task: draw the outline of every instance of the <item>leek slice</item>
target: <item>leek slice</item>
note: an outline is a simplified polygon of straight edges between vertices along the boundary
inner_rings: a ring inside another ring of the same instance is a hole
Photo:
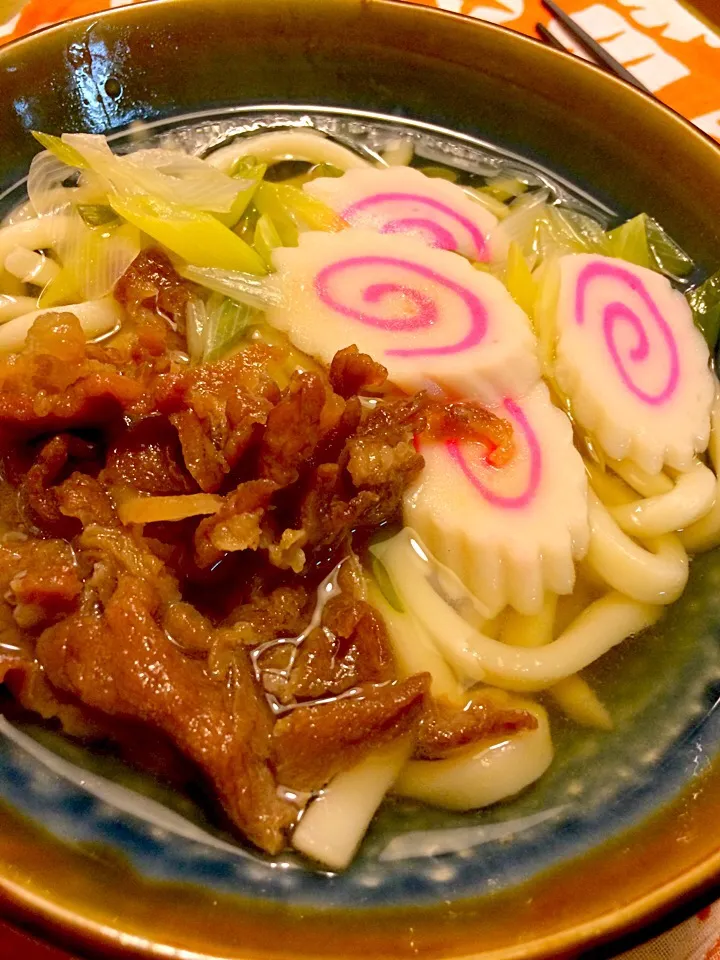
[[[694,270],[694,262],[669,236],[658,223],[646,214],[642,213],[623,224],[606,233],[607,253],[611,255],[650,269],[661,272],[673,278],[684,278]]]
[[[36,131],[32,131],[32,135],[45,149],[49,151],[59,160],[66,165],[80,169],[88,169],[90,165],[76,148],[65,142],[59,137],[52,135]]]
[[[231,351],[246,335],[249,329],[258,317],[258,311],[250,306],[213,294],[208,303],[207,318],[201,338],[203,343],[202,360],[206,362],[216,361]]]
[[[314,230],[336,232],[347,227],[347,223],[334,211],[323,203],[291,184],[262,182],[257,189],[254,199],[258,210],[272,219],[285,245],[295,245],[297,241],[297,229],[307,228]]]
[[[229,227],[238,220],[265,172],[265,164],[245,163],[230,176],[198,157],[175,150],[159,148],[143,149],[123,155],[114,154],[103,136],[83,134],[64,134],[61,139],[37,133],[36,138],[61,162],[73,167],[91,171],[96,178],[100,178],[105,193],[116,193],[124,197],[149,195],[165,201],[224,216]],[[59,175],[50,168],[47,174],[53,178]],[[243,171],[248,173],[248,179],[240,178]],[[43,185],[42,176],[38,184]]]
[[[514,301],[532,318],[534,306],[538,293],[538,286],[533,278],[532,273],[519,245],[513,241],[509,245],[506,270],[506,286]]]
[[[255,275],[241,272],[216,268],[200,267],[190,264],[184,264],[177,267],[180,275],[196,283],[239,302],[263,309],[281,304],[283,300],[282,292],[274,283],[272,278],[259,278]]]
[[[262,214],[258,219],[255,226],[254,239],[254,247],[256,251],[261,257],[269,270],[272,269],[272,251],[276,248],[282,246],[282,240],[271,218],[266,214]]]
[[[142,195],[124,198],[110,195],[108,199],[111,206],[117,214],[187,261],[202,267],[215,267],[261,275],[267,273],[263,261],[254,250],[213,215],[148,195]]]
[[[695,324],[701,330],[712,354],[715,350],[720,332],[720,271],[694,289],[689,291],[686,296],[692,310]]]
[[[37,305],[41,309],[46,309],[75,302],[82,298],[82,293],[79,289],[77,280],[70,270],[63,268],[54,279],[49,282],[40,294]]]
[[[459,176],[458,172],[445,167],[431,165],[429,166],[424,166],[419,168],[423,174],[431,178],[445,179],[451,182],[456,182]]]
[[[418,673],[427,672],[431,675],[431,693],[436,697],[444,697],[463,706],[467,699],[464,695],[465,689],[427,631],[411,612],[400,613],[388,602],[376,583],[369,582],[368,587],[368,598],[377,611],[381,613],[387,629],[400,680]]]
[[[188,355],[192,363],[198,363],[203,359],[204,337],[208,319],[207,306],[202,298],[194,295],[189,298],[186,309],[186,317],[185,330]]]
[[[90,227],[97,227],[115,225],[119,224],[119,217],[109,204],[78,204],[75,208],[85,224]]]
[[[519,196],[527,191],[528,185],[516,177],[498,176],[487,181],[483,187],[478,189],[502,202],[512,199]]]
[[[244,181],[244,185],[238,194],[228,214],[215,214],[226,226],[235,227],[242,217],[252,200],[258,186],[264,178],[267,168],[267,164],[259,162],[253,157],[240,157],[233,167],[230,176]]]
[[[407,612],[394,587],[388,571],[378,556],[371,551],[371,565],[372,575],[376,586],[384,599],[390,607],[398,613],[403,614]]]
[[[596,693],[583,677],[578,674],[574,674],[562,680],[548,691],[556,703],[566,715],[580,725],[608,731],[613,729],[613,723],[611,715]]]
[[[41,297],[42,307],[72,297],[74,291],[83,299],[97,300],[111,292],[117,282],[140,252],[142,246],[140,232],[136,227],[117,218],[104,226],[90,227],[75,208],[65,219],[65,229],[54,247],[63,268],[46,288]]]
[[[28,174],[27,185],[28,200],[38,217],[60,213],[68,208],[72,197],[77,194],[77,188],[65,186],[71,171],[50,151],[42,151],[33,158]]]

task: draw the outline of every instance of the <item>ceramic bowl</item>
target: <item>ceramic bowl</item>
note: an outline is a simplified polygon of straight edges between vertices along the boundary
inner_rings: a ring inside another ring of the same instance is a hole
[[[575,731],[556,723],[558,762],[537,785],[508,804],[463,816],[392,802],[378,816],[355,864],[342,876],[313,871],[291,858],[263,859],[217,831],[193,803],[39,728],[17,729],[0,720],[0,887],[7,910],[66,941],[103,954],[175,958],[468,958],[503,960],[572,956],[678,916],[711,895],[720,874],[720,710],[720,555],[694,561],[689,588],[658,628],[605,657],[592,676],[617,721],[614,732]],[[708,139],[658,103],[594,68],[510,32],[428,8],[381,0],[169,0],[124,8],[52,28],[0,50],[0,205],[11,206],[36,146],[28,131],[129,132],[196,146],[198,124],[209,140],[255,122],[313,122],[339,134],[391,124],[431,141],[441,128],[453,131],[456,156],[470,155],[480,144],[545,169],[620,219],[644,210],[660,221],[705,272],[720,264],[720,153]]]

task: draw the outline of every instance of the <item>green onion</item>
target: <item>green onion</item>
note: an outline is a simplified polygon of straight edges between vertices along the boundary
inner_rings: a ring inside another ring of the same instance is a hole
[[[540,256],[541,261],[566,254],[581,253],[604,253],[605,236],[600,226],[593,220],[573,211],[563,210],[555,206],[547,206],[536,221],[532,243],[532,251]]]
[[[680,278],[688,276],[694,270],[694,262],[682,249],[663,229],[655,220],[650,217],[646,216],[646,228],[649,249],[656,268],[673,277]]]
[[[609,255],[616,257],[649,269],[651,268],[651,261],[645,225],[645,215],[642,214],[629,220],[625,223],[607,232],[606,237]]]
[[[656,221],[643,213],[612,230],[606,233],[609,255],[614,256],[647,268],[662,272],[671,277],[680,278],[687,276],[694,268],[693,262],[688,256],[668,235]]]
[[[512,199],[519,196],[527,191],[527,184],[515,177],[499,176],[487,181],[484,186],[479,189],[502,202]]]
[[[385,599],[396,612],[405,613],[405,608],[394,587],[391,578],[387,569],[380,559],[373,553],[371,553],[371,570],[373,578],[379,589]]]
[[[549,215],[556,228],[563,232],[571,245],[577,246],[579,252],[603,254],[606,248],[606,235],[600,223],[592,217],[570,208],[563,208],[552,206],[549,210]]]
[[[343,175],[345,171],[330,163],[318,163],[310,169],[307,176],[309,180],[325,177],[337,178]]]
[[[441,166],[435,166],[434,165],[421,167],[419,168],[423,174],[431,178],[435,178],[447,180],[451,182],[456,182],[459,176],[458,172]]]
[[[109,196],[109,203],[118,215],[188,262],[203,267],[215,267],[261,275],[267,273],[263,261],[249,245],[211,214],[166,201],[152,195],[140,195],[124,198]]]
[[[58,137],[48,134],[36,131],[32,131],[32,135],[43,147],[49,151],[59,160],[69,166],[81,169],[86,169],[90,166],[80,153],[73,147],[65,143]]]
[[[111,292],[117,282],[140,252],[142,245],[140,231],[133,225],[125,223],[116,217],[114,223],[89,228],[76,209],[70,216],[68,226],[61,241],[56,247],[56,252],[62,264],[64,274],[72,278],[83,299],[98,299]],[[63,290],[64,280],[47,295],[55,297]]]
[[[273,222],[284,246],[293,246],[297,244],[297,236],[299,228],[304,227],[314,230],[335,232],[348,226],[341,217],[325,204],[296,187],[289,184],[264,182],[259,185],[254,197],[254,201],[260,213],[268,216]]]
[[[292,211],[287,209],[277,191],[277,185],[263,182],[259,186],[255,193],[254,204],[260,215],[265,215],[272,221],[279,236],[283,246],[297,246],[298,240],[298,231],[299,223]]]
[[[106,204],[84,204],[76,207],[78,213],[87,226],[91,227],[95,227],[111,225],[116,225],[120,223],[119,217],[112,208],[112,207]]]
[[[272,269],[272,251],[276,248],[282,246],[282,240],[271,218],[264,213],[258,219],[255,228],[253,245],[258,254],[261,256],[268,270]]]
[[[228,214],[215,214],[227,227],[235,227],[243,216],[267,170],[267,164],[259,162],[253,157],[248,156],[238,158],[230,172],[231,177],[249,182],[248,186],[239,192]]]
[[[258,317],[258,311],[250,306],[213,294],[208,302],[207,319],[202,333],[203,345],[202,359],[206,362],[212,362],[221,359],[243,340],[249,328]]]
[[[700,285],[686,294],[687,299],[693,312],[695,324],[702,331],[712,354],[715,350],[720,332],[720,271],[709,278]]]
[[[273,185],[281,203],[309,228],[315,230],[337,232],[347,227],[347,223],[333,210],[325,204],[296,187],[288,184],[277,183]]]
[[[82,300],[83,296],[79,288],[78,280],[70,270],[62,268],[58,275],[46,285],[39,297],[37,306],[40,310],[72,303]]]
[[[263,310],[270,306],[283,302],[282,293],[270,277],[259,277],[255,274],[244,273],[237,271],[229,271],[218,268],[199,267],[191,264],[177,264],[176,268],[181,276],[233,300]]]
[[[519,245],[513,241],[509,247],[507,260],[506,285],[508,290],[515,301],[528,315],[532,317],[534,304],[538,293],[537,283],[533,279],[532,273]]]

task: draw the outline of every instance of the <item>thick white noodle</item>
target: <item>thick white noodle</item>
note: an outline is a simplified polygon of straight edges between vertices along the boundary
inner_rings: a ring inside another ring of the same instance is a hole
[[[678,475],[676,483],[668,492],[635,500],[629,503],[610,507],[609,511],[622,530],[634,537],[655,537],[683,529],[701,518],[710,511],[716,501],[716,476],[701,461],[696,462],[690,471]]]
[[[465,612],[463,613],[464,618],[472,625],[482,632],[486,636],[492,639],[499,639],[507,614],[511,608],[505,607],[492,619],[469,618]]]
[[[611,586],[642,604],[668,604],[674,602],[681,594],[687,582],[689,567],[687,554],[678,536],[673,533],[645,540],[649,550],[634,541],[623,532],[593,490],[588,490],[588,501],[590,528],[590,545],[586,560],[589,567]]]
[[[576,674],[566,678],[550,688],[548,692],[560,709],[571,719],[581,725],[610,731],[613,727],[612,718],[589,683],[582,677]]]
[[[431,674],[431,694],[436,697],[443,696],[453,701],[463,704],[468,700],[463,695],[465,690],[425,629],[411,611],[400,613],[390,605],[374,582],[370,581],[367,586],[369,602],[380,612],[387,628],[392,647],[399,678],[403,679],[418,673],[427,672]]]
[[[71,313],[77,317],[87,338],[92,339],[108,333],[120,325],[123,318],[122,307],[111,297],[105,297],[101,299],[86,301],[81,303],[33,311],[9,321],[0,327],[0,354],[17,351],[22,348],[28,332],[37,318],[47,313]]]
[[[553,759],[553,747],[546,713],[538,704],[528,702],[518,704],[533,713],[538,721],[537,729],[518,733],[506,739],[480,742],[458,756],[443,760],[407,762],[392,789],[393,793],[453,810],[472,810],[492,804],[514,795],[535,781],[546,771]]]
[[[17,247],[5,258],[4,269],[26,284],[31,284],[38,287],[43,287],[57,277],[60,272],[60,267],[56,262],[42,253],[22,247]]]
[[[63,214],[53,216],[49,216],[25,220],[0,229],[0,264],[4,264],[9,254],[19,247],[29,250],[41,250],[54,247],[64,238],[70,226],[71,218]]]
[[[576,673],[561,680],[547,691],[557,705],[566,715],[579,724],[607,730],[612,729],[613,724],[608,712],[586,680]],[[534,616],[523,616],[511,609],[506,612],[499,640],[512,646],[527,647],[543,646],[552,642],[554,634],[556,614],[559,597],[555,594],[548,594],[545,598],[542,611]]]
[[[37,309],[37,299],[23,295],[17,296],[13,296],[3,293],[0,297],[0,323],[4,323]]]
[[[637,499],[637,492],[623,480],[610,471],[603,469],[595,463],[587,459],[584,461],[589,480],[591,485],[605,506],[609,509],[615,506],[631,503]]]
[[[24,202],[13,208],[0,222],[0,228],[11,226],[17,223],[36,217],[37,213],[28,199]]]
[[[537,614],[528,616],[520,614],[512,608],[508,608],[500,629],[499,640],[512,646],[523,647],[534,647],[543,646],[553,641],[553,630],[558,598],[557,594],[547,593],[544,598],[541,611]]]
[[[352,151],[316,132],[302,131],[274,131],[250,137],[243,137],[211,153],[206,159],[209,163],[227,173],[240,157],[251,156],[262,162],[271,163],[287,159],[305,161],[313,164],[328,163],[344,171],[356,168],[369,167],[370,163]]]
[[[382,158],[388,166],[408,166],[412,161],[414,153],[414,145],[413,141],[408,139],[399,138],[390,142],[382,149]]]
[[[292,844],[300,852],[333,870],[342,870],[351,862],[373,816],[413,750],[413,740],[401,739],[374,751],[355,766],[337,775],[320,794],[309,804],[292,836]]]
[[[708,550],[720,544],[720,390],[717,391],[711,414],[711,432],[708,451],[717,478],[716,483],[716,497],[714,505],[708,514],[684,530],[680,536],[684,546],[690,553],[696,553]]]
[[[610,459],[608,463],[611,469],[629,485],[635,491],[645,497],[652,497],[671,492],[674,485],[672,480],[663,472],[651,474],[632,461],[628,460],[619,461]]]
[[[407,547],[407,537],[402,534],[382,544],[381,558],[403,603],[412,608],[454,670],[460,675],[510,690],[523,691],[542,690],[581,670],[629,636],[653,624],[660,617],[661,607],[637,602],[622,594],[613,592],[590,604],[555,641],[539,648],[513,647],[490,638],[471,626],[428,585],[421,558]]]

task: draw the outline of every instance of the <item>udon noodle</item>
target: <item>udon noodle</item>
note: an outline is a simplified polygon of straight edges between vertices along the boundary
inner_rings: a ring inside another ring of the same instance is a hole
[[[383,457],[424,458],[402,493],[402,518],[353,546],[363,560],[357,588],[382,619],[394,663],[377,688],[427,675],[435,719],[426,714],[387,739],[380,738],[319,784],[283,783],[280,764],[274,775],[296,804],[285,834],[296,849],[331,869],[349,864],[375,811],[388,793],[456,810],[473,810],[509,798],[540,778],[553,760],[552,713],[559,711],[578,724],[609,730],[614,720],[582,672],[607,651],[655,623],[685,589],[692,555],[720,544],[720,402],[708,348],[683,292],[688,258],[644,215],[611,230],[509,171],[485,180],[421,162],[410,141],[394,140],[376,157],[309,131],[285,130],[240,137],[200,159],[167,149],[141,150],[119,157],[97,136],[38,137],[47,149],[32,161],[26,202],[0,228],[0,353],[22,356],[43,317],[75,316],[87,341],[112,349],[130,322],[118,286],[148,251],[159,248],[185,283],[182,315],[166,316],[177,338],[168,369],[208,367],[261,345],[276,390],[290,391],[296,371],[333,371],[338,353],[353,345],[387,369],[387,384],[354,391],[365,416],[410,395],[445,409],[444,429],[417,433],[413,444],[377,448],[362,469],[372,472]],[[315,631],[324,629],[323,608],[338,591],[337,567],[320,584],[311,623],[296,637],[273,636],[251,645],[256,678],[280,717],[337,698],[352,698],[355,687],[283,702],[275,696]],[[200,523],[226,509],[227,488],[201,484],[180,494],[152,496],[127,489],[114,504],[120,523],[140,536],[155,524]],[[466,711],[480,695],[485,708],[526,718],[425,754],[417,747],[417,725]],[[304,575],[306,532],[288,527],[270,550],[271,561]],[[506,431],[493,434],[456,419],[469,409]],[[218,558],[238,548],[238,525],[214,542]],[[347,468],[359,490],[361,467],[351,457]],[[6,523],[5,543],[28,531]],[[227,648],[208,670],[228,669]],[[292,652],[289,663],[279,661],[278,645]],[[154,311],[165,317],[155,290]]]

